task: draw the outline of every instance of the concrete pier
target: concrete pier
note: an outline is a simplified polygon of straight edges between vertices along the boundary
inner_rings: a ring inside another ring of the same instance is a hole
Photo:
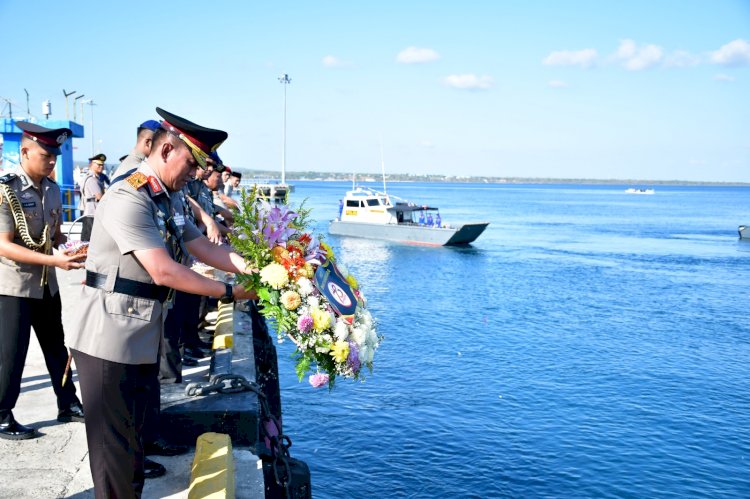
[[[42,354],[33,332],[23,377],[21,396],[13,413],[20,423],[36,428],[40,434],[39,438],[23,441],[0,440],[0,466],[3,478],[0,482],[0,498],[66,498],[85,499],[94,497],[90,472],[84,423],[57,423],[57,407]],[[184,387],[184,383],[164,390],[162,405],[169,417],[184,417],[193,408],[202,408],[215,415],[219,412],[212,408],[212,404],[222,405],[225,416],[237,421],[239,430],[247,437],[231,443],[234,461],[236,498],[259,498],[265,496],[262,470],[254,446],[256,439],[248,435],[257,435],[257,427],[246,427],[247,420],[257,419],[256,408],[252,404],[253,394],[210,395],[201,399],[188,400],[182,394]],[[181,456],[170,457],[152,456],[153,460],[163,464],[167,469],[167,474],[160,478],[146,481],[143,498],[187,498],[194,456],[193,451]],[[57,270],[63,308],[63,323],[67,333],[84,274],[82,270],[68,272]],[[234,360],[242,364],[236,368],[247,374],[254,369],[252,332],[247,330],[246,341],[238,341],[239,351]],[[205,381],[210,359],[204,359],[197,367],[186,370],[186,381]],[[240,329],[252,327],[249,321],[239,324]],[[190,445],[195,445],[195,440],[182,438]],[[73,379],[78,387],[78,377],[74,369]],[[180,403],[190,406],[179,408]],[[215,424],[212,431],[219,431]]]

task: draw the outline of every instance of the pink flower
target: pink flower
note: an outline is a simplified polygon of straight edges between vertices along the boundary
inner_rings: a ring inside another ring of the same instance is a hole
[[[310,315],[303,315],[298,318],[297,325],[298,329],[303,333],[308,333],[312,328],[314,322],[313,319]]]
[[[310,376],[309,379],[310,384],[315,388],[319,388],[323,386],[328,384],[329,380],[329,375],[324,373],[317,373]]]

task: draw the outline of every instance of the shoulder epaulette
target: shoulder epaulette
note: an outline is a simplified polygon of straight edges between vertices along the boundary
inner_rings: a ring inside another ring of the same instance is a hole
[[[12,173],[8,173],[8,174],[1,176],[0,177],[0,184],[7,184],[19,177],[16,174]]]
[[[148,183],[148,179],[146,175],[141,172],[136,172],[126,178],[126,180],[130,186],[137,190],[139,189]]]

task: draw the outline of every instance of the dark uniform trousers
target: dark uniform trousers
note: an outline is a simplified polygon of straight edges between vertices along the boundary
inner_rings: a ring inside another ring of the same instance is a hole
[[[192,346],[197,345],[199,316],[199,311],[201,296],[183,292],[176,290],[173,306],[169,311],[165,322],[163,343],[161,347],[159,379],[161,383],[182,383],[182,346]]]
[[[72,376],[68,376],[65,385],[61,384],[67,362],[68,355],[64,340],[64,333],[62,324],[60,295],[51,296],[48,286],[45,286],[43,298],[39,299],[0,295],[0,362],[0,422],[9,416],[19,397],[23,371],[30,340],[30,329],[33,327],[42,351],[51,380],[51,384],[57,397],[58,409],[67,409],[73,403],[78,402]]]
[[[119,363],[97,358],[72,349],[81,384],[88,447],[96,498],[141,498],[144,482],[144,451],[141,436],[148,406],[153,400],[153,391],[158,389],[158,383],[154,383],[157,377],[158,363],[136,365]]]
[[[81,231],[80,240],[85,242],[89,242],[90,240],[94,219],[94,215],[86,216],[81,218],[82,227]]]

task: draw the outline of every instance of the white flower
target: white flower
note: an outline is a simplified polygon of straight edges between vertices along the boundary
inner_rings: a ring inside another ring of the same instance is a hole
[[[373,321],[372,316],[368,310],[360,307],[357,307],[357,320],[364,326],[368,328],[372,326]]]
[[[307,301],[308,307],[311,311],[314,309],[319,307],[320,301],[319,303],[319,298],[315,296],[308,296]]]
[[[369,328],[367,329],[366,338],[366,343],[369,345],[373,347],[377,346],[378,342],[378,338],[374,328]]]
[[[335,338],[339,341],[343,341],[347,339],[349,335],[349,331],[348,326],[343,320],[339,318],[336,322],[334,332]]]
[[[303,297],[305,297],[309,295],[313,292],[314,288],[312,282],[308,278],[304,277],[300,277],[297,281],[298,289],[299,294]]]
[[[359,361],[364,364],[366,361],[367,363],[367,358],[370,354],[369,352],[370,348],[366,345],[363,345],[359,347]]]
[[[366,330],[361,327],[354,327],[351,333],[352,338],[358,346],[365,346],[367,338],[367,334]]]

